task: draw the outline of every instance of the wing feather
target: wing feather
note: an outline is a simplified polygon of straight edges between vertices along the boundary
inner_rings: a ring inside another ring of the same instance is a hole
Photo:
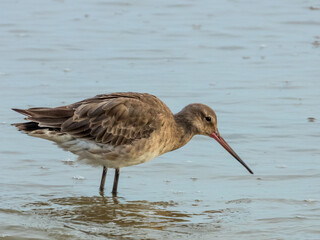
[[[136,140],[149,137],[156,128],[158,126],[162,126],[161,117],[159,117],[160,112],[153,108],[148,104],[138,100],[140,99],[119,97],[119,98],[104,99],[99,102],[84,102],[79,106],[75,110],[73,117],[64,122],[61,127],[61,131],[68,133],[77,137],[81,137],[95,140],[96,142],[114,145],[130,144]],[[77,132],[82,129],[84,132]]]
[[[26,119],[36,123],[41,127],[47,127],[52,128],[63,133],[67,133],[78,138],[90,139],[100,143],[105,143],[115,145],[131,144],[135,141],[144,138],[148,138],[155,130],[164,126],[166,121],[171,117],[173,122],[173,115],[167,106],[160,100],[154,96],[148,94],[136,93],[118,93],[99,95],[70,105],[54,108],[32,108],[24,110],[22,109],[13,109],[16,111],[27,116]]]

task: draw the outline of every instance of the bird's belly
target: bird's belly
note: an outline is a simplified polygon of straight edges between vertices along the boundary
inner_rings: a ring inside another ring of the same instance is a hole
[[[135,146],[129,145],[111,146],[113,145],[97,143],[89,140],[75,139],[73,138],[68,141],[57,143],[62,148],[75,154],[79,157],[79,161],[92,165],[97,166],[105,166],[108,168],[120,168],[140,164],[150,160],[158,156],[159,152],[151,150],[151,148],[146,148],[150,150],[144,151],[136,151]]]
[[[108,168],[120,168],[143,163],[152,159],[162,154],[164,152],[160,152],[161,148],[154,147],[151,139],[141,139],[135,142],[131,145],[126,145],[114,146],[110,144],[105,144],[99,143],[89,140],[79,139],[65,133],[59,133],[45,129],[30,132],[29,135],[46,139],[53,141],[60,147],[77,155],[80,161],[95,166],[105,166]]]

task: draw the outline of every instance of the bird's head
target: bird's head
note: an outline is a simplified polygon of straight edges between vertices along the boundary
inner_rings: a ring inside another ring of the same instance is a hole
[[[197,135],[202,135],[211,136],[212,134],[213,133],[217,131],[217,118],[215,113],[211,108],[206,105],[198,103],[193,103],[195,104],[190,104],[185,107],[180,113],[182,113],[184,119],[188,124],[193,133]]]
[[[196,135],[204,135],[213,138],[221,145],[238,161],[252,174],[253,174],[252,170],[248,167],[234,151],[224,139],[223,139],[218,130],[217,123],[217,118],[215,112],[208,106],[203,104],[195,103],[186,106],[180,113],[183,117],[188,126],[192,132]]]

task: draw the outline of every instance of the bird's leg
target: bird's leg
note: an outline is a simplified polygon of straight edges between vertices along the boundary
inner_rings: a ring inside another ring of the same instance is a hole
[[[102,193],[103,195],[104,189],[106,176],[107,172],[107,168],[104,166],[103,165],[103,169],[102,176],[100,186],[100,193]]]
[[[117,190],[118,182],[120,171],[119,169],[115,169],[115,173],[113,187],[112,194],[115,195],[117,194]]]

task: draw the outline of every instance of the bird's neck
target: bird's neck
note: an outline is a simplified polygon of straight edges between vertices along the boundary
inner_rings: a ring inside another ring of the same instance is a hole
[[[195,132],[190,122],[188,122],[186,116],[182,113],[181,112],[174,115],[175,123],[175,128],[174,135],[171,137],[174,139],[173,150],[180,148],[189,142],[191,139],[195,134]]]

